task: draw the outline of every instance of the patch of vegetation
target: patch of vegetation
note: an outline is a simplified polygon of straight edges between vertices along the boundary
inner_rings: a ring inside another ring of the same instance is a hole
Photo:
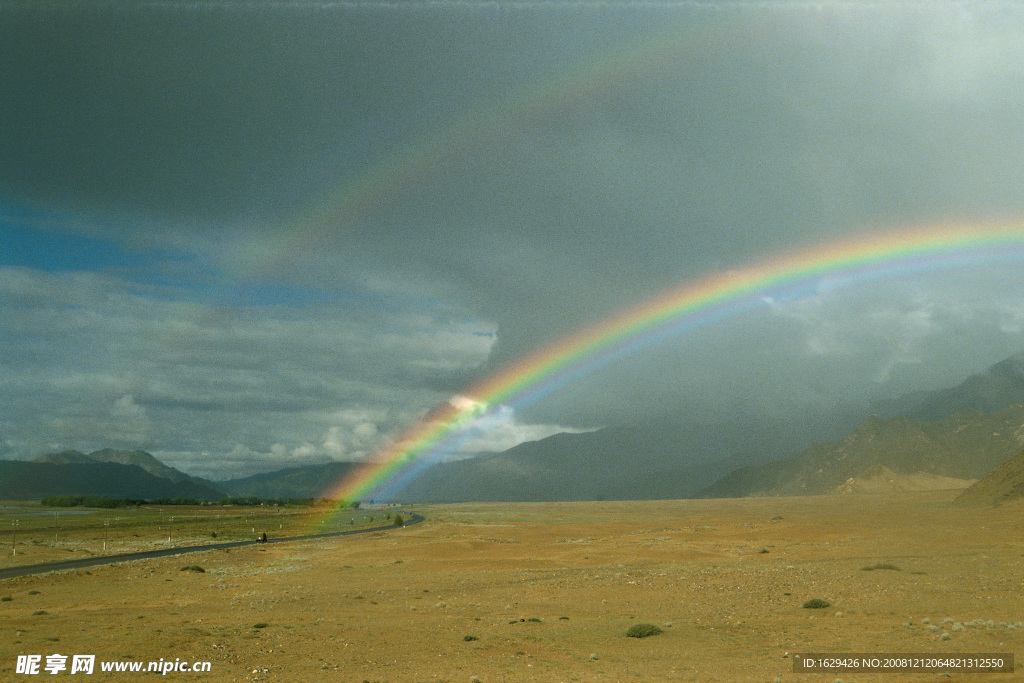
[[[532,617],[533,618],[528,618],[527,621],[532,622],[538,623],[542,623],[542,621],[540,618]]]
[[[404,518],[400,514],[396,514],[393,522],[394,526],[399,527],[403,526],[405,522]]]
[[[766,548],[762,548],[762,549],[758,551],[758,554],[768,554],[770,551]]]
[[[0,600],[0,601],[5,602],[9,602],[13,600],[12,596],[3,596]]]
[[[476,636],[472,635],[465,635],[463,638],[464,641],[469,642],[475,641],[479,639]]]
[[[663,630],[659,627],[653,624],[647,623],[640,623],[629,628],[626,633],[626,636],[636,638],[643,638],[656,635],[663,633]]]
[[[48,613],[47,611],[43,610],[36,610],[32,615],[32,616],[36,616],[47,615]]]
[[[76,495],[66,495],[62,496],[51,496],[41,499],[41,505],[51,507],[82,507],[105,508],[111,509],[145,504],[146,501],[139,499]],[[191,503],[184,504],[199,504],[193,498]]]
[[[196,565],[188,565],[190,566],[185,566],[180,569],[180,571],[189,571],[201,573],[205,573],[205,569],[200,566]]]
[[[261,629],[265,628],[269,626],[269,623],[265,622],[259,622],[255,624],[254,623],[253,628],[257,629]]]
[[[40,593],[40,591],[36,590],[31,590],[26,594],[31,595],[39,595]]]
[[[825,600],[817,598],[813,598],[805,602],[802,606],[809,609],[821,609],[826,608],[831,606],[831,603]]]
[[[874,565],[862,567],[861,570],[863,571],[884,570],[901,571],[901,568],[893,564],[889,563],[879,563]]]
[[[559,620],[569,620],[569,617],[565,616],[561,616],[560,615]]]

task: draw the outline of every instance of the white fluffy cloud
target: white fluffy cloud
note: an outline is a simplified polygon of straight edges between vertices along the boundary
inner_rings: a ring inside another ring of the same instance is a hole
[[[484,362],[495,337],[487,322],[382,309],[370,320],[329,303],[305,306],[251,305],[240,308],[196,299],[194,294],[135,284],[108,275],[46,272],[0,267],[0,333],[7,341],[0,377],[5,409],[0,420],[5,456],[28,457],[53,448],[141,447],[164,453],[170,462],[212,476],[334,459],[356,460],[367,456],[396,430],[445,397],[443,387]]]

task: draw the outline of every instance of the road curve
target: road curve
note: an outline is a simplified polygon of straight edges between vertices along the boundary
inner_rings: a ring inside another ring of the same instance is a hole
[[[10,567],[0,569],[0,579],[5,579],[57,571],[76,569],[130,561],[173,556],[196,552],[240,547],[259,544],[258,540],[246,540],[205,545],[177,547],[113,555],[97,556],[65,561]],[[415,513],[408,513],[409,517],[402,526],[389,525],[326,533],[278,538],[268,538],[267,544],[326,538],[397,529],[423,522],[425,517]]]

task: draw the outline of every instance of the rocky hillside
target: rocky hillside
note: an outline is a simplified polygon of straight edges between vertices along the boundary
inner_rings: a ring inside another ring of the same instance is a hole
[[[985,477],[968,488],[954,501],[958,504],[967,505],[993,505],[1024,498],[1024,451],[1021,451],[1001,464]]]
[[[1016,404],[1001,411],[987,415],[975,410],[964,411],[936,421],[924,422],[905,417],[870,418],[843,439],[812,446],[796,457],[762,466],[744,468],[732,473],[704,491],[703,497],[737,497],[751,495],[813,495],[829,493],[849,480],[858,478],[873,468],[884,467],[898,475],[925,474],[958,479],[980,479],[1024,446],[1024,404]]]

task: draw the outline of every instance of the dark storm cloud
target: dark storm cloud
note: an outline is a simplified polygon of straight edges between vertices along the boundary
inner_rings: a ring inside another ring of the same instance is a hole
[[[109,245],[124,263],[52,258],[6,259],[5,292],[35,295],[30,336],[11,326],[20,370],[5,369],[16,386],[81,365],[78,387],[91,387],[106,418],[67,411],[13,439],[20,444],[87,437],[89,419],[157,439],[184,460],[206,449],[243,459],[363,455],[402,423],[491,370],[672,286],[790,250],[871,230],[1016,216],[1024,212],[1023,11],[1014,4],[814,3],[178,3],[6,5],[0,12],[0,194],[6,224],[50,240]],[[876,395],[943,384],[1022,347],[1021,281],[1013,264],[929,273],[849,290],[823,285],[793,300],[766,298],[763,308],[631,356],[520,410],[519,419],[584,426],[640,417],[653,409],[711,413],[745,404],[767,410],[868,400]],[[58,313],[73,306],[86,343],[65,357],[55,350]],[[106,351],[101,340],[121,323],[139,333]],[[500,414],[508,444],[528,431],[511,413]],[[28,416],[36,403],[26,395],[14,413]],[[118,311],[109,300],[144,302]],[[242,424],[245,411],[271,417]],[[70,280],[85,289],[65,296]]]

